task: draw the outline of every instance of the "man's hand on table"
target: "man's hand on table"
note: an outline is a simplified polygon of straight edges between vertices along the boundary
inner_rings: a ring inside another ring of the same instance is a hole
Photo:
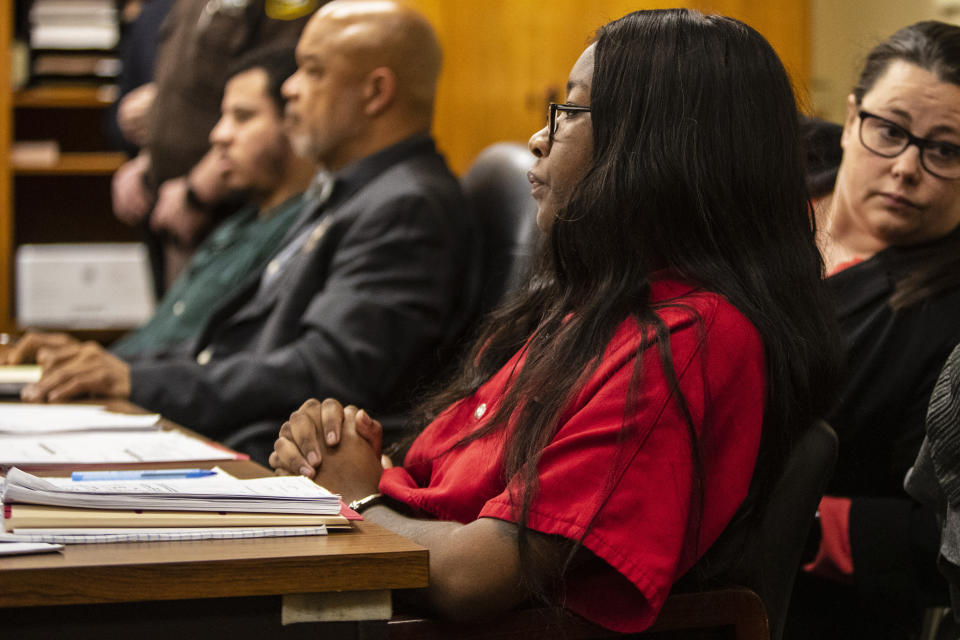
[[[25,386],[21,393],[21,400],[28,402],[60,402],[87,395],[116,398],[128,398],[130,394],[130,371],[128,365],[95,342],[74,342],[58,347],[41,347],[36,353],[36,360],[42,369],[42,377],[37,383]]]
[[[34,364],[38,362],[37,357],[41,349],[55,350],[78,344],[76,339],[66,333],[54,333],[28,332],[15,342],[0,347],[0,364],[5,365]]]

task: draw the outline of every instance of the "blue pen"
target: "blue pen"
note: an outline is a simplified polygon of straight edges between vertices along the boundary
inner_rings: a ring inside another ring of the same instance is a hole
[[[74,481],[115,480],[167,479],[185,479],[206,477],[216,475],[217,471],[202,469],[162,469],[158,470],[107,471],[73,472],[70,477]]]

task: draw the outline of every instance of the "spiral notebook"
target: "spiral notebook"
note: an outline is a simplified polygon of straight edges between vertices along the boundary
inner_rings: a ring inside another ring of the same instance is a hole
[[[57,530],[36,530],[26,533],[0,533],[0,543],[10,542],[19,543],[88,544],[128,542],[152,542],[214,540],[327,535],[326,527],[321,525],[312,527],[262,527],[248,528],[244,527],[192,528],[163,528],[128,530],[116,529],[86,530],[77,529]]]

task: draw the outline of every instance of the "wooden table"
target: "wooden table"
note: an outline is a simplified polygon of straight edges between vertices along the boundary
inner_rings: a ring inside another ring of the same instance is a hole
[[[317,637],[317,624],[280,625],[281,595],[287,621],[389,619],[391,590],[427,586],[428,558],[426,549],[371,522],[357,522],[351,531],[310,537],[111,544],[68,545],[62,553],[0,558],[0,628],[13,639],[57,637],[59,630],[74,640],[86,637],[106,638],[121,633],[136,633],[135,640],[157,637],[169,638],[174,627],[193,637],[264,637]],[[325,625],[323,637],[373,637],[385,635],[385,622],[361,625]],[[260,477],[269,471],[250,461],[232,461],[218,464],[237,477]]]

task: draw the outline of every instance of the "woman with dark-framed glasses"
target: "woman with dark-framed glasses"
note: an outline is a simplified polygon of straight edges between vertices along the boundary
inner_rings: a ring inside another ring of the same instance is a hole
[[[903,490],[904,477],[917,455],[923,437],[926,412],[933,385],[949,353],[960,340],[960,27],[932,21],[906,26],[871,51],[849,100],[842,138],[843,155],[830,208],[821,225],[819,241],[830,275],[826,281],[836,300],[836,311],[846,343],[846,364],[837,405],[827,416],[840,438],[840,458],[820,511],[819,543],[811,546],[816,555],[797,581],[787,638],[909,638],[918,632],[924,607],[946,601],[946,585],[935,569],[938,532],[933,510],[921,509]]]
[[[424,426],[400,467],[380,467],[380,427],[365,411],[330,400],[306,402],[282,427],[269,462],[280,472],[303,474],[341,494],[369,519],[418,541],[430,550],[429,588],[412,596],[445,618],[484,618],[544,598],[611,629],[633,633],[651,625],[675,581],[685,575],[732,521],[738,533],[755,525],[792,443],[827,406],[833,370],[832,331],[802,169],[797,112],[789,79],[772,48],[755,30],[733,19],[680,9],[634,12],[601,28],[570,73],[565,102],[549,108],[549,123],[528,141],[536,162],[528,174],[539,227],[547,237],[528,286],[489,316],[461,370],[424,408]]]

